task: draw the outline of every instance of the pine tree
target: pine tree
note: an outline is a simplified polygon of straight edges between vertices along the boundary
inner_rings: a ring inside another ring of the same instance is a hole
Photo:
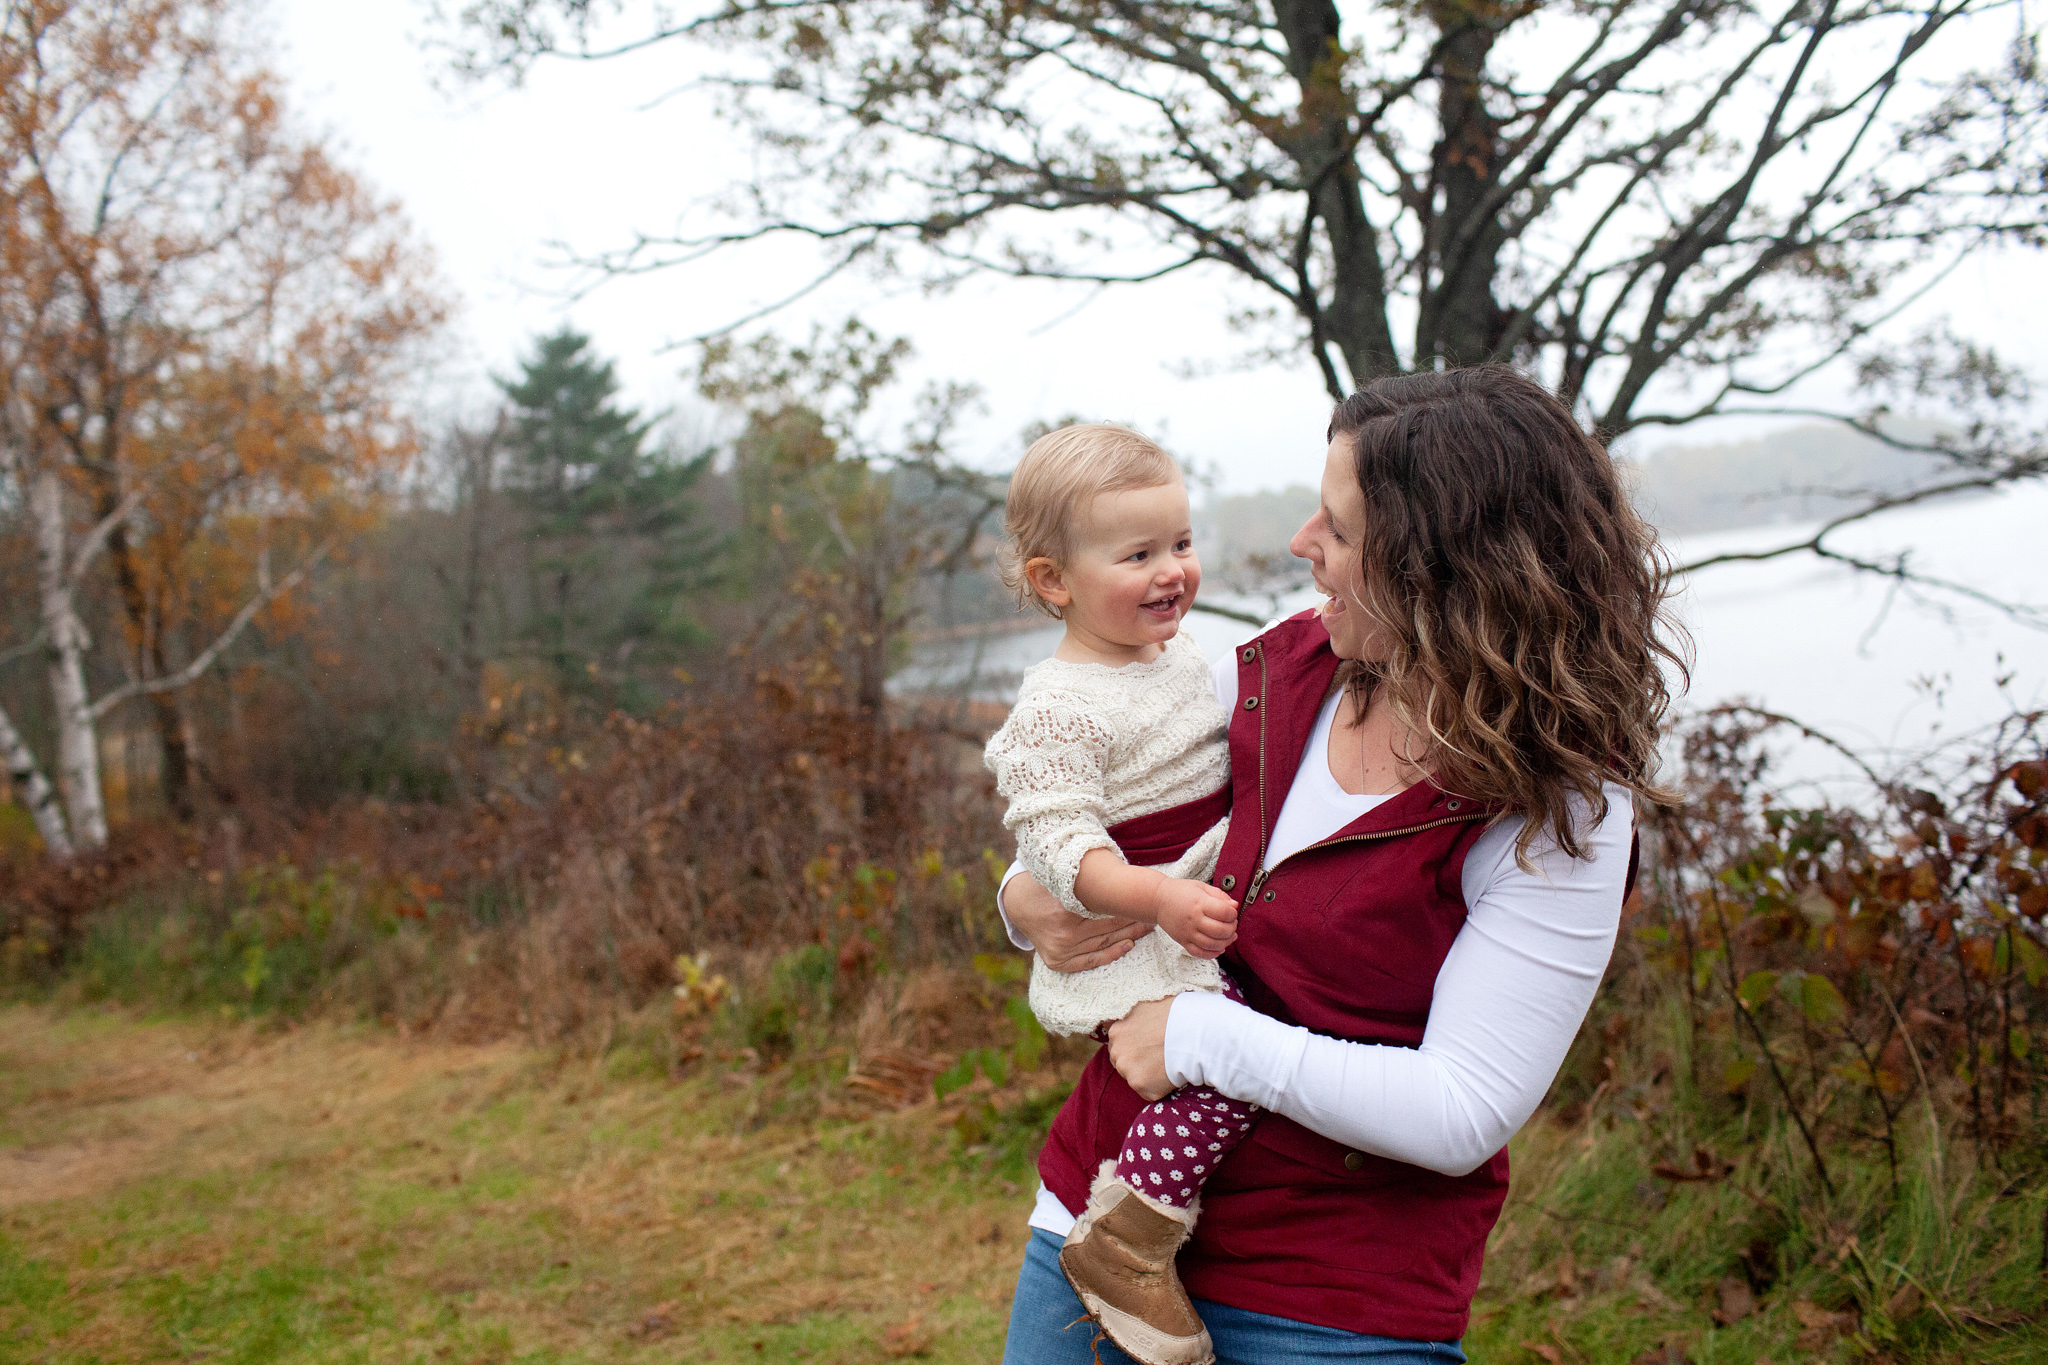
[[[689,493],[709,464],[708,452],[685,458],[649,440],[656,422],[615,401],[620,387],[612,363],[592,351],[588,336],[566,327],[537,341],[518,378],[497,380],[511,410],[508,481],[528,516],[536,584],[533,635],[545,643],[566,680],[581,680],[608,658],[622,664],[645,645],[685,647],[700,637],[687,606],[688,595],[705,587],[720,547],[691,534],[695,511]]]

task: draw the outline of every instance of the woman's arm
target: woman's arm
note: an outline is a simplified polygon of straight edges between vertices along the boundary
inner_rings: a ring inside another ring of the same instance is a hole
[[[1012,942],[1024,951],[1036,951],[1041,961],[1052,970],[1063,972],[1082,971],[1111,962],[1129,952],[1131,944],[1151,931],[1151,926],[1123,919],[1082,917],[1066,910],[1057,897],[1015,866],[998,892],[998,904]]]
[[[1591,836],[1590,859],[1572,860],[1554,852],[1537,856],[1533,874],[1515,864],[1512,841],[1520,822],[1507,822],[1483,835],[1466,862],[1468,917],[1439,971],[1422,1044],[1416,1049],[1358,1044],[1322,1037],[1205,992],[1175,997],[1163,1034],[1163,1071],[1176,1084],[1205,1083],[1227,1095],[1271,1109],[1350,1147],[1458,1176],[1490,1159],[1527,1120],[1548,1089],[1598,989],[1617,931],[1633,825],[1629,793],[1610,785],[1608,814]],[[1129,1046],[1130,1075],[1154,1076],[1147,1047]]]

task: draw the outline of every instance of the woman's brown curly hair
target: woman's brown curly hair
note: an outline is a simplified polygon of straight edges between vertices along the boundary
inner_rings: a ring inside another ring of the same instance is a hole
[[[1387,644],[1387,658],[1345,674],[1361,710],[1381,688],[1401,723],[1429,740],[1422,762],[1440,787],[1528,815],[1516,852],[1526,867],[1533,842],[1546,836],[1571,858],[1584,856],[1583,829],[1571,816],[1574,797],[1604,818],[1603,781],[1614,781],[1655,801],[1659,723],[1671,699],[1663,664],[1687,677],[1689,640],[1666,606],[1670,569],[1653,529],[1635,510],[1602,443],[1582,429],[1564,403],[1535,382],[1506,368],[1491,366],[1377,379],[1335,407],[1328,438],[1348,437],[1366,507],[1357,598]]]

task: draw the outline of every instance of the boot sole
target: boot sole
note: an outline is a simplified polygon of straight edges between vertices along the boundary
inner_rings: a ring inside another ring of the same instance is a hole
[[[1076,1295],[1087,1316],[1117,1347],[1142,1365],[1214,1365],[1213,1345],[1205,1328],[1200,1338],[1179,1338],[1168,1336],[1135,1316],[1115,1307],[1076,1281],[1062,1254],[1060,1263],[1062,1274]]]

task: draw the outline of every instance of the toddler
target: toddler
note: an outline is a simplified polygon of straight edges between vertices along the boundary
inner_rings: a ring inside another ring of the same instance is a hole
[[[1033,962],[1029,1003],[1049,1032],[1096,1035],[1139,1003],[1197,989],[1237,994],[1213,960],[1235,935],[1235,899],[1208,884],[1228,826],[1227,719],[1215,697],[1210,666],[1180,626],[1200,585],[1187,493],[1172,457],[1144,436],[1116,425],[1091,424],[1063,427],[1032,444],[1013,476],[1007,499],[1005,579],[1021,598],[1065,623],[1065,635],[1053,657],[1026,670],[1015,706],[986,749],[1024,867],[1076,914],[1132,919],[1157,926],[1114,963],[1070,974]],[[1117,1160],[1106,1161],[1061,1254],[1062,1268],[1089,1313],[1117,1346],[1145,1365],[1201,1365],[1213,1358],[1208,1334],[1178,1281],[1173,1257],[1196,1223],[1202,1182],[1248,1130],[1259,1111],[1204,1087],[1186,1087],[1140,1112]],[[1191,843],[1132,838],[1142,818],[1188,805],[1212,806],[1218,818]],[[1150,847],[1149,867],[1127,863],[1110,830],[1122,824],[1133,848]]]

